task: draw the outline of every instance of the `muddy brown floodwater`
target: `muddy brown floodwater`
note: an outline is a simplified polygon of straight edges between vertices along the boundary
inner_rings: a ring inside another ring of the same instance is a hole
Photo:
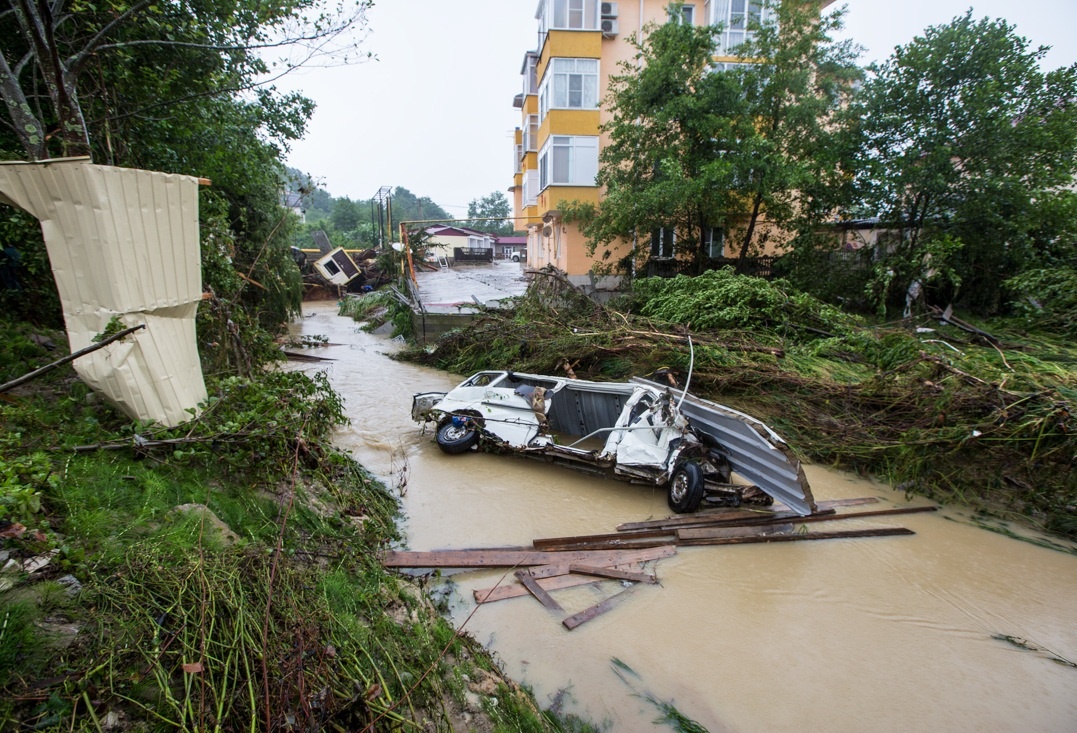
[[[482,605],[467,622],[466,630],[496,653],[508,674],[532,687],[542,705],[562,701],[565,710],[610,723],[613,731],[652,731],[660,713],[647,697],[667,702],[711,731],[1077,731],[1077,669],[1051,659],[1051,655],[1077,662],[1077,558],[973,527],[956,511],[844,522],[841,528],[898,525],[916,530],[916,536],[686,549],[656,565],[661,585],[640,587],[618,607],[571,632],[540,604],[528,597]],[[344,396],[352,424],[338,433],[338,444],[391,486],[405,480],[403,500],[409,549],[418,550],[528,544],[536,538],[612,531],[617,523],[668,516],[663,493],[515,458],[476,454],[447,456],[409,419],[412,393],[453,388],[460,377],[389,360],[394,343],[362,332],[331,303],[307,304],[297,329],[342,344],[308,352],[337,360],[302,369],[327,369],[333,386]],[[817,500],[877,495],[881,507],[906,504],[904,495],[884,485],[811,465],[806,469]],[[459,627],[474,609],[471,590],[497,584],[503,570],[453,574],[452,618]],[[555,591],[567,614],[579,612],[613,591],[607,585]],[[992,636],[1015,636],[1047,651],[1029,651]]]

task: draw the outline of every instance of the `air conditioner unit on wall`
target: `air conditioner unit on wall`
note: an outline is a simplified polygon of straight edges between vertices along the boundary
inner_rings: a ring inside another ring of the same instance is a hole
[[[552,225],[548,224],[543,227],[542,233],[543,237],[548,238],[552,237],[553,233]]]
[[[618,2],[601,2],[601,16],[605,18],[614,18],[618,17]]]
[[[618,21],[613,19],[603,19],[601,22],[601,30],[603,35],[608,36],[615,36],[619,33]]]

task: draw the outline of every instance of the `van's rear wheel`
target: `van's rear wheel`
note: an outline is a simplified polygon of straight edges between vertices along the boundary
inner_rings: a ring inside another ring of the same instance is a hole
[[[478,432],[471,420],[449,419],[438,428],[436,436],[436,442],[443,452],[452,455],[463,454],[478,442]]]
[[[677,513],[690,513],[696,511],[699,507],[704,494],[704,477],[702,469],[696,462],[686,462],[677,467],[668,485],[668,504],[671,510]]]

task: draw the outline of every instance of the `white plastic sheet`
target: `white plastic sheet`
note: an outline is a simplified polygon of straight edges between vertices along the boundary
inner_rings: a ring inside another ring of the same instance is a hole
[[[189,420],[207,395],[197,350],[194,318],[202,294],[198,223],[198,179],[194,177],[96,165],[85,159],[61,159],[35,163],[0,163],[0,202],[18,207],[39,218],[62,305],[71,351],[87,347],[115,316],[125,328],[145,324],[146,328],[73,362],[81,378],[130,417],[174,426]]]

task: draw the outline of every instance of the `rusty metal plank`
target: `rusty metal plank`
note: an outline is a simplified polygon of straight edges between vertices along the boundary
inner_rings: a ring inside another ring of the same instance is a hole
[[[581,612],[563,619],[562,623],[567,629],[572,630],[600,615],[608,611],[620,603],[639,586],[637,585],[632,585],[620,592],[588,608]]]
[[[379,556],[385,567],[427,568],[431,567],[510,567],[578,563],[606,566],[660,559],[676,554],[676,548],[671,545],[664,545],[659,547],[618,550],[557,552],[532,550],[527,548],[475,549],[431,551],[426,552],[404,551],[388,551]]]
[[[537,584],[536,579],[532,577],[527,569],[521,569],[514,572],[515,577],[519,580],[528,591],[548,609],[562,614],[565,610],[551,597],[547,591]]]
[[[573,563],[569,567],[570,571],[576,573],[601,577],[605,578],[652,584],[657,584],[657,577],[651,574],[597,567]]]

